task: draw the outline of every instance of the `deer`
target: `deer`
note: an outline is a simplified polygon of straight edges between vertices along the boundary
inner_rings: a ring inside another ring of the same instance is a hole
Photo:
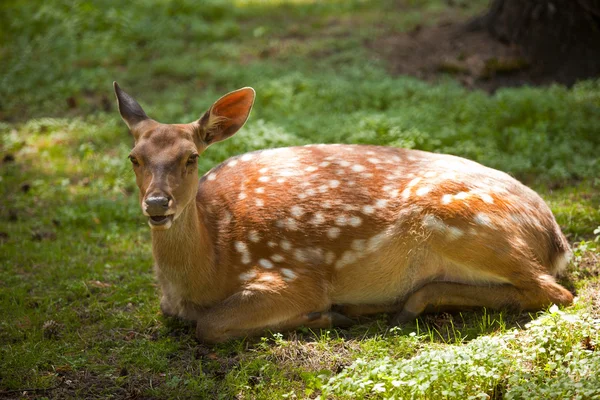
[[[540,310],[553,304],[569,306],[574,295],[555,280],[569,263],[570,246],[549,208],[537,193],[505,173],[457,156],[384,146],[341,144],[321,144],[260,150],[231,157],[199,178],[197,160],[210,145],[231,137],[246,123],[254,103],[256,91],[248,86],[221,96],[198,120],[185,124],[164,124],[149,118],[136,100],[114,83],[119,112],[135,140],[129,157],[135,173],[141,208],[150,228],[155,272],[161,292],[160,308],[163,314],[195,322],[197,340],[206,343],[217,343],[273,331],[287,331],[299,328],[326,329],[351,326],[362,316],[380,313],[391,315],[391,325],[403,325],[426,313],[477,308],[528,310]]]

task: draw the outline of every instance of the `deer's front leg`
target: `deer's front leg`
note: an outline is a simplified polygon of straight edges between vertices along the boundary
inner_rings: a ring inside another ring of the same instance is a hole
[[[305,281],[292,284],[281,281],[273,281],[263,282],[259,281],[248,285],[242,290],[234,294],[215,306],[198,315],[196,333],[198,339],[203,342],[210,343],[222,342],[235,337],[242,337],[260,334],[267,329],[288,330],[303,326],[314,328],[327,328],[333,325],[348,325],[351,321],[339,314],[326,312],[330,306],[322,284],[311,284]]]

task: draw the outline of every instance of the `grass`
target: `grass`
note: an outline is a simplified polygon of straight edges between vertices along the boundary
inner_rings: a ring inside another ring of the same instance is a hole
[[[307,398],[355,398],[359,396],[409,398],[491,397],[598,398],[598,328],[600,315],[598,227],[600,223],[600,81],[584,81],[571,88],[559,87],[504,89],[492,95],[466,90],[447,77],[434,84],[386,73],[384,60],[375,59],[363,43],[376,37],[433,23],[449,15],[457,18],[479,12],[488,2],[397,1],[213,1],[207,2],[145,0],[117,7],[110,1],[53,1],[40,3],[14,0],[0,4],[0,159],[0,266],[0,397],[17,398]],[[352,329],[315,332],[303,330],[209,347],[196,343],[191,326],[161,316],[153,276],[149,233],[138,207],[134,177],[126,159],[132,141],[116,112],[110,85],[115,80],[137,97],[151,117],[167,122],[192,121],[224,92],[250,84],[259,95],[250,121],[239,135],[206,151],[199,166],[201,173],[230,156],[255,149],[318,142],[372,143],[454,153],[508,172],[534,187],[546,199],[576,251],[565,283],[580,294],[578,303],[570,308],[528,315],[484,311],[425,317],[400,329],[389,329],[384,316],[366,320]]]

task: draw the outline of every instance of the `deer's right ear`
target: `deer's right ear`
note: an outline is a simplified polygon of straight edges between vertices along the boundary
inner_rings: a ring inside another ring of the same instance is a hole
[[[120,88],[117,82],[113,82],[115,92],[118,104],[118,108],[121,116],[124,121],[132,132],[135,126],[140,122],[149,118],[141,107],[134,98],[129,95]]]
[[[196,123],[201,140],[207,145],[229,138],[234,134],[243,126],[247,119],[254,103],[255,95],[254,88],[246,87],[241,89],[228,93],[215,102],[207,112]]]

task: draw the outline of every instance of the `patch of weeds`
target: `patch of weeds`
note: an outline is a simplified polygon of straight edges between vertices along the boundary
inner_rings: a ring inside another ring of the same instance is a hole
[[[594,371],[600,360],[598,353],[589,350],[590,346],[595,347],[600,339],[600,323],[587,313],[564,312],[553,306],[550,312],[527,324],[525,332],[514,329],[499,335],[480,337],[463,346],[451,346],[435,350],[426,350],[409,359],[398,360],[388,357],[372,360],[358,359],[341,373],[329,379],[322,387],[323,397],[356,398],[368,396],[372,398],[388,398],[392,396],[399,398],[495,398],[500,390],[506,398],[521,398],[533,396],[537,398],[582,396],[586,399],[600,394],[597,375]],[[543,392],[535,390],[544,386]],[[552,386],[545,384],[553,380]]]

